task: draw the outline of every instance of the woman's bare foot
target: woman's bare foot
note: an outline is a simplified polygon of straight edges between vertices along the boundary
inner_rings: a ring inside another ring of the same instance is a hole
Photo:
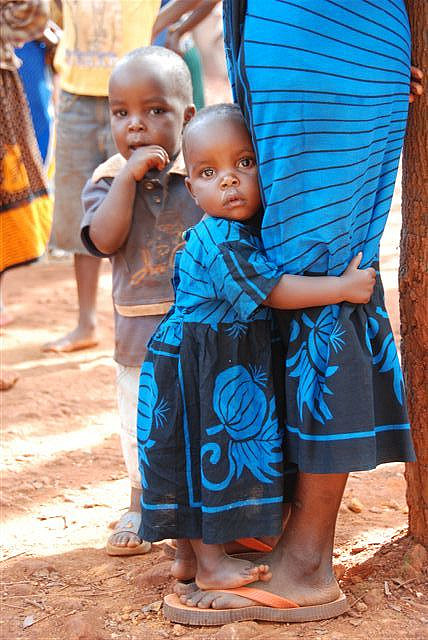
[[[79,350],[87,349],[96,346],[98,342],[95,328],[85,328],[78,326],[77,328],[64,336],[54,341],[51,341],[43,345],[41,349],[44,352],[67,353]]]
[[[189,540],[179,539],[176,542],[176,546],[175,559],[171,568],[171,575],[180,581],[188,581],[194,579],[197,571],[197,561]]]

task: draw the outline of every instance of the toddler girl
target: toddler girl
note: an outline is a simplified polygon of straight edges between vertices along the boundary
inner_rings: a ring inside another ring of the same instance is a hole
[[[183,150],[188,171],[187,186],[196,203],[206,212],[202,221],[185,233],[186,247],[175,259],[175,303],[149,342],[147,355],[141,371],[138,413],[138,443],[143,490],[142,501],[142,536],[150,541],[176,537],[183,551],[184,539],[190,540],[191,554],[181,556],[189,568],[194,557],[195,581],[200,588],[234,588],[254,581],[270,579],[270,567],[225,555],[223,543],[237,538],[280,534],[282,527],[282,508],[285,494],[282,421],[278,420],[273,383],[283,375],[280,342],[275,342],[270,308],[293,309],[344,302],[365,303],[369,301],[375,281],[374,269],[358,270],[362,254],[356,255],[341,277],[309,277],[284,274],[265,257],[259,234],[260,197],[255,156],[250,137],[239,108],[230,104],[210,107],[201,111],[185,128]]]

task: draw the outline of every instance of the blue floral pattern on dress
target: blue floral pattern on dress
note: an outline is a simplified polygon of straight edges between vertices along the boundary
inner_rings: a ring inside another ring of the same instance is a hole
[[[376,339],[379,333],[380,325],[381,320],[369,316],[367,320],[366,331],[366,344],[372,356],[372,360],[374,365],[378,366],[379,373],[393,372],[393,387],[395,395],[400,405],[403,405],[404,398],[403,389],[404,384],[400,365],[392,331],[389,331],[383,340],[377,353],[374,353],[374,347],[378,341]],[[388,313],[379,306],[376,309],[376,314],[382,319],[386,319],[389,326]]]
[[[158,397],[158,386],[154,374],[153,362],[144,361],[140,374],[139,397],[137,411],[137,430],[141,477],[143,486],[147,488],[147,483],[142,462],[149,466],[147,451],[155,444],[155,440],[150,438],[152,427],[158,428],[163,426],[167,423],[168,403],[163,399]]]
[[[221,423],[206,429],[207,435],[214,435],[225,430],[230,438],[227,447],[227,453],[229,468],[227,475],[223,480],[216,482],[210,481],[207,476],[207,465],[217,465],[222,459],[223,450],[217,442],[206,443],[201,449],[202,477],[203,484],[207,489],[218,491],[225,489],[234,477],[239,478],[246,467],[254,477],[264,483],[272,483],[271,477],[280,477],[281,473],[272,466],[282,461],[281,438],[276,417],[274,398],[268,399],[266,392],[267,373],[257,367],[250,367],[249,370],[239,364],[223,371],[216,377],[213,396],[213,409]]]
[[[297,397],[300,419],[303,420],[303,412],[305,404],[316,420],[323,424],[333,417],[324,398],[325,395],[333,395],[326,383],[326,379],[334,375],[339,367],[329,365],[331,347],[336,353],[343,349],[345,342],[343,338],[344,332],[339,322],[337,322],[338,305],[332,305],[323,309],[314,322],[306,313],[302,313],[301,318],[303,324],[310,329],[307,340],[303,341],[297,352],[285,361],[290,370],[288,376],[299,379]],[[290,333],[290,343],[294,342],[300,334],[302,328],[297,321],[293,320]]]

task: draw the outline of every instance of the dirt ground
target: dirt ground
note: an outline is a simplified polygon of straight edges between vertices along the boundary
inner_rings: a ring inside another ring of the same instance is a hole
[[[40,345],[74,327],[76,304],[72,264],[69,258],[62,260],[47,259],[31,267],[14,270],[6,275],[7,303],[16,320],[2,331],[3,368],[20,376],[14,388],[2,393],[3,460],[2,537],[3,574],[0,637],[6,640],[108,640],[158,640],[177,637],[186,640],[212,638],[218,640],[309,638],[325,637],[329,640],[402,638],[417,640],[428,637],[428,617],[426,571],[421,566],[425,552],[406,536],[407,512],[402,464],[385,465],[373,471],[351,475],[339,516],[335,555],[336,571],[352,605],[350,612],[334,620],[294,625],[243,623],[217,628],[192,628],[168,623],[162,616],[161,598],[172,590],[168,559],[159,546],[145,556],[124,559],[107,557],[104,548],[110,524],[127,508],[128,485],[119,445],[112,352],[113,335],[109,263],[103,265],[99,296],[100,344],[96,348],[67,355],[41,354]],[[398,193],[383,245],[383,270],[388,304],[398,338],[396,276],[400,221]]]

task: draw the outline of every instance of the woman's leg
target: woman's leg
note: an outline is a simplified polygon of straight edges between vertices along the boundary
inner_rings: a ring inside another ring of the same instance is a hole
[[[299,473],[295,498],[284,533],[275,550],[265,560],[270,566],[273,574],[270,582],[266,583],[260,582],[252,585],[295,601],[301,605],[321,604],[335,600],[339,596],[340,590],[332,570],[332,559],[336,519],[348,474],[315,474]],[[201,607],[226,608],[248,606],[252,601],[233,595],[217,594],[213,592],[195,591],[180,597],[184,603]]]

